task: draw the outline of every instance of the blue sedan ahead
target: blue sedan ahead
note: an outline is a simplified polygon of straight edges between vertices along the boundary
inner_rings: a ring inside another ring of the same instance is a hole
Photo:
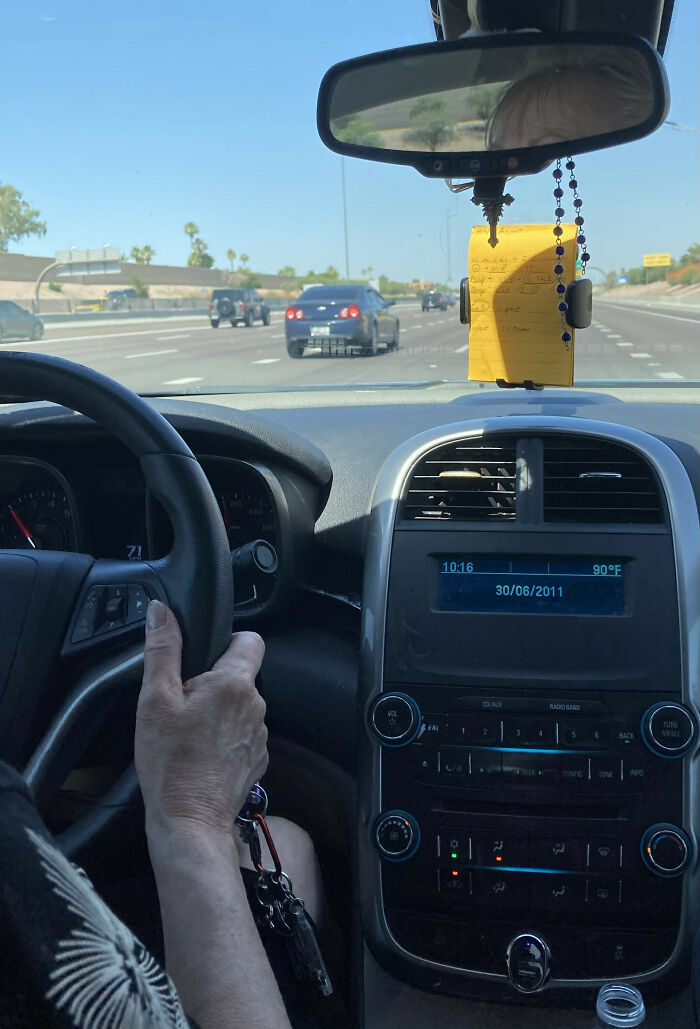
[[[390,309],[395,302],[386,300],[372,287],[357,285],[317,285],[308,287],[287,309],[285,320],[287,350],[290,357],[301,358],[305,349],[313,349],[329,355],[346,354],[375,355],[382,344],[389,351],[397,351],[399,344],[399,319]]]

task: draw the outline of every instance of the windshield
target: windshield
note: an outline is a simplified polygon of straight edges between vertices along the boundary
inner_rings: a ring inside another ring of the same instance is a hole
[[[425,0],[354,0],[350,18],[345,4],[273,0],[265,18],[241,17],[241,5],[217,0],[198,9],[181,2],[147,4],[126,0],[116,6],[27,2],[5,9],[2,66],[4,142],[0,189],[0,296],[41,317],[21,322],[0,304],[0,347],[58,355],[90,365],[141,393],[320,391],[380,384],[467,383],[471,336],[459,316],[459,283],[468,273],[470,231],[485,222],[469,191],[452,195],[440,179],[427,179],[412,169],[343,158],[324,148],[316,129],[315,107],[320,80],[331,64],[368,52],[435,40]],[[644,140],[575,158],[590,261],[584,271],[593,284],[593,324],[575,333],[574,383],[604,381],[679,386],[699,379],[700,245],[698,190],[698,5],[696,0],[677,0],[665,57],[672,102],[666,125]],[[507,182],[515,203],[504,209],[502,224],[555,224],[551,168]],[[437,112],[418,111],[415,132]],[[344,302],[324,317],[326,300]],[[565,222],[574,220],[567,190]],[[353,124],[354,139],[368,128]]]

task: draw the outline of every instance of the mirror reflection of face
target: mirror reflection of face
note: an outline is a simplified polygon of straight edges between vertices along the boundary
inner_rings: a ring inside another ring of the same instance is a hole
[[[648,69],[642,56],[633,50],[598,45],[584,48],[541,46],[425,53],[350,69],[338,79],[330,104],[331,130],[338,141],[377,149],[441,153],[457,153],[511,150],[587,138],[638,125],[651,115],[652,93]]]

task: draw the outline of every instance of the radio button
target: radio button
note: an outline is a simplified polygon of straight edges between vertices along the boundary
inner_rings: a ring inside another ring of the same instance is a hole
[[[466,787],[470,786],[469,752],[465,748],[447,747],[440,750],[439,781],[440,785],[452,785]]]
[[[619,787],[622,779],[622,761],[617,755],[612,755],[608,757],[591,758],[590,767],[590,779],[592,787],[597,790],[604,789],[615,789]]]
[[[502,770],[501,753],[485,750],[476,750],[471,752],[471,785],[476,788],[487,788],[493,785],[500,785]]]
[[[614,874],[619,871],[622,865],[622,855],[623,849],[619,841],[595,839],[588,843],[587,850],[587,866],[589,871],[602,874]]]
[[[503,777],[505,785],[520,788],[551,788],[556,782],[558,771],[558,757],[554,755],[550,756],[535,754],[504,753],[502,757]]]
[[[585,757],[576,755],[559,756],[557,760],[558,782],[565,788],[578,791],[588,786],[589,778],[589,759]]]
[[[641,759],[625,758],[623,761],[623,784],[629,792],[642,791],[648,784],[652,777],[650,767]]]
[[[436,747],[420,744],[414,744],[405,749],[401,757],[401,769],[409,778],[433,784],[438,781],[439,753]]]
[[[531,838],[529,852],[529,863],[531,867],[583,872],[585,864],[585,854],[584,849],[580,841],[564,837],[547,837],[542,839]]]
[[[543,747],[553,745],[556,741],[556,725],[555,721],[528,719],[506,718],[503,723],[503,741],[505,745],[516,747],[522,746]]]
[[[449,729],[450,737],[453,741],[468,744],[478,744],[486,746],[497,745],[501,743],[501,722],[499,718],[495,718],[479,716],[451,716],[449,722]]]
[[[592,749],[610,746],[610,730],[608,724],[603,721],[577,720],[560,722],[559,727],[559,743],[564,746],[581,747]]]
[[[474,864],[492,866],[500,865],[507,866],[526,866],[528,855],[527,836],[508,836],[495,833],[474,833],[472,837],[472,858]]]

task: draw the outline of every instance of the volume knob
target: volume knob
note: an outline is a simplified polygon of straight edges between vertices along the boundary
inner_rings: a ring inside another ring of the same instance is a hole
[[[369,729],[380,743],[388,747],[402,747],[413,741],[418,733],[421,723],[421,715],[417,703],[408,695],[398,692],[392,692],[380,696],[373,704],[369,712]]]

